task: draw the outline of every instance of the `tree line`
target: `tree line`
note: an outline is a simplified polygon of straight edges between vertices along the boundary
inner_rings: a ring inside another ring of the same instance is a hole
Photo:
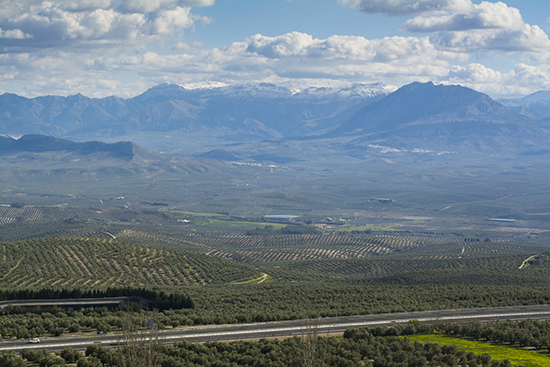
[[[289,225],[285,227],[280,228],[276,228],[271,225],[266,225],[262,228],[263,227],[256,227],[255,229],[247,230],[245,235],[254,236],[271,236],[278,235],[301,234],[319,234],[321,233],[315,226],[303,225]]]
[[[368,329],[350,329],[345,332],[343,338],[322,336],[313,329],[299,337],[294,337],[281,340],[276,339],[272,340],[262,339],[257,342],[238,341],[229,343],[209,342],[203,344],[184,342],[179,342],[172,345],[156,345],[150,349],[155,355],[153,365],[145,363],[133,366],[188,367],[202,366],[229,367],[239,366],[250,367],[321,367],[325,366],[346,367],[358,366],[371,367],[423,367],[427,366],[452,367],[460,366],[475,367],[513,367],[508,359],[501,361],[493,360],[490,354],[477,354],[458,349],[456,345],[442,345],[435,343],[412,342],[407,338],[395,336],[384,337],[375,335]],[[106,349],[96,345],[91,345],[86,349],[85,354],[77,359],[77,367],[124,367],[124,354],[128,352],[124,347],[116,349]],[[69,351],[64,353],[69,358],[74,358],[74,354]],[[390,329],[389,333],[395,334],[399,333]]]
[[[508,360],[496,361],[488,354],[477,354],[458,349],[455,345],[440,345],[436,343],[411,342],[406,335],[437,333],[468,336],[481,340],[501,342],[505,341],[505,334],[517,335],[511,343],[517,343],[521,346],[537,346],[538,341],[530,342],[522,342],[523,334],[529,334],[534,340],[548,338],[550,327],[550,320],[540,321],[531,320],[521,321],[492,322],[485,324],[474,322],[459,324],[452,322],[438,322],[430,326],[414,320],[404,325],[397,325],[388,328],[381,326],[371,329],[366,328],[346,330],[342,338],[324,336],[317,332],[313,320],[308,329],[299,337],[269,340],[262,339],[258,342],[239,341],[230,343],[210,342],[203,344],[194,344],[185,341],[171,345],[154,344],[140,349],[134,345],[122,345],[115,349],[106,349],[96,345],[89,346],[83,355],[71,348],[66,348],[55,356],[45,351],[31,350],[23,350],[20,358],[12,352],[0,351],[0,365],[4,367],[21,367],[26,366],[21,357],[40,366],[57,366],[76,362],[78,367],[125,367],[130,352],[137,356],[142,355],[143,360],[154,361],[154,366],[168,367],[207,366],[256,366],[263,367],[334,366],[397,367],[401,366],[418,367],[432,366],[451,367],[461,366],[474,367],[512,367]],[[150,366],[144,363],[132,367]],[[549,348],[547,339],[545,348]]]
[[[0,332],[2,339],[22,338],[46,335],[58,335],[77,331],[83,328],[90,328],[101,332],[120,329],[121,320],[129,314],[142,322],[155,319],[160,328],[215,324],[229,324],[357,315],[459,308],[471,308],[550,303],[550,289],[546,287],[532,287],[457,285],[374,286],[335,284],[323,284],[319,282],[293,283],[245,284],[240,285],[174,288],[153,291],[159,294],[182,294],[193,300],[193,308],[181,308],[175,307],[150,311],[133,308],[115,309],[99,309],[67,312],[58,309],[42,310],[6,309],[0,312]]]
[[[153,290],[145,288],[119,287],[110,287],[103,289],[91,289],[73,288],[69,289],[65,288],[52,288],[48,287],[39,289],[19,289],[15,290],[5,289],[0,289],[0,301],[13,300],[61,300],[85,298],[95,299],[99,298],[118,297],[140,297],[150,301],[150,307],[161,310],[170,309],[195,308],[194,302],[190,296],[181,292],[168,292],[161,290]]]

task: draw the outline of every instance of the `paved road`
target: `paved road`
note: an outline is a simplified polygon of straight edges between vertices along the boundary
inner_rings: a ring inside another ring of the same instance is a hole
[[[289,321],[275,322],[181,328],[159,332],[159,338],[166,343],[172,343],[183,340],[191,342],[198,342],[228,340],[240,340],[254,338],[301,335],[307,331],[308,327],[314,327],[319,334],[330,332],[342,332],[349,328],[388,326],[408,322],[413,319],[425,323],[432,323],[437,320],[448,321],[467,322],[473,320],[481,322],[500,320],[550,319],[550,304],[541,306],[531,306],[450,310],[370,315]],[[88,345],[95,344],[105,347],[112,347],[117,346],[121,335],[113,334],[93,335],[88,336],[43,338],[40,344],[29,344],[24,340],[13,340],[0,342],[0,350],[14,350],[19,351],[25,348],[34,348],[47,349],[51,351],[61,350],[68,346],[81,350],[85,349]]]

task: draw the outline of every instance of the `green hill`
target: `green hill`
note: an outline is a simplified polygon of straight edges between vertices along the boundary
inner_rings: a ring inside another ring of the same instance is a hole
[[[172,249],[164,249],[131,244],[114,239],[82,237],[78,238],[58,238],[0,243],[0,287],[22,288],[43,287],[68,287],[95,288],[121,286],[142,287],[160,287],[164,286],[222,284],[256,275],[258,272],[253,267],[234,263],[202,254]]]

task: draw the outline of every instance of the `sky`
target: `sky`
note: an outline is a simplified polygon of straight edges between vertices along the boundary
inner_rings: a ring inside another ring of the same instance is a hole
[[[168,82],[194,87],[266,82],[287,86],[295,90],[311,86],[336,86],[354,83],[382,83],[398,87],[416,81],[463,85],[497,98],[514,98],[550,88],[550,0],[509,0],[499,1],[453,0],[55,0],[0,0],[0,93],[8,92],[28,97],[44,95],[73,95],[78,93],[97,98],[114,95],[128,99],[158,84]]]

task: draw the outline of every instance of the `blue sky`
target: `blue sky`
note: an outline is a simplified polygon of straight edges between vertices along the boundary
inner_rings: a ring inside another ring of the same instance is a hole
[[[199,40],[207,47],[216,47],[220,48],[234,41],[243,39],[253,34],[258,33],[268,36],[274,36],[294,31],[306,32],[317,38],[327,38],[334,34],[347,35],[355,35],[370,38],[382,38],[386,36],[393,36],[404,35],[398,28],[410,17],[404,16],[390,16],[378,14],[369,14],[341,5],[338,1],[330,0],[297,0],[293,1],[277,0],[217,0],[215,6],[196,9],[201,14],[211,17],[214,21],[211,25],[188,35],[189,39]],[[527,23],[541,26],[547,34],[550,30],[550,0],[516,0],[504,2],[509,5],[519,9],[523,18]],[[482,1],[474,1],[477,5]]]
[[[397,87],[416,81],[464,85],[496,97],[515,97],[550,88],[550,20],[550,2],[546,0],[506,0],[502,2],[467,0],[133,0],[71,0],[59,1],[21,0],[14,1],[0,0],[0,92],[10,92],[31,97],[45,94],[68,95],[79,93],[94,97],[113,95],[131,97],[159,83],[168,82],[191,86],[270,82],[295,88],[380,82]]]

